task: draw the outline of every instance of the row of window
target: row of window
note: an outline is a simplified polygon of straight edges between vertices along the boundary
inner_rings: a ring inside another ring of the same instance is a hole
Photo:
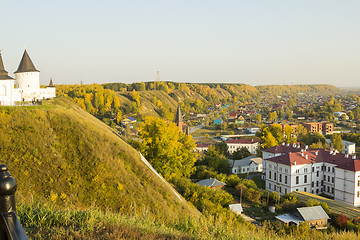
[[[285,175],[284,178],[284,183],[287,184],[288,180],[288,176]],[[280,175],[279,173],[279,182],[281,183],[283,178],[281,173]],[[274,173],[274,181],[277,181],[277,173]],[[269,179],[272,179],[272,173],[273,172],[269,171]]]
[[[324,181],[326,181],[326,176],[327,178],[327,182],[330,182],[330,178],[332,183],[334,183],[334,177],[332,177],[324,175]],[[358,184],[359,184],[359,183],[358,182]]]

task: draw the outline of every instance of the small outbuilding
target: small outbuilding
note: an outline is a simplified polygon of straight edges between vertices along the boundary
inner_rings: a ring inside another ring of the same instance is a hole
[[[241,214],[243,211],[242,205],[240,204],[230,204],[229,207],[230,210],[237,214]]]
[[[208,178],[210,179],[205,179],[198,182],[196,183],[199,184],[200,186],[204,186],[214,189],[220,189],[226,185],[226,184],[214,178]]]
[[[306,222],[310,227],[317,228],[326,228],[326,226],[328,222],[329,217],[321,206],[315,206],[311,207],[307,207],[297,208],[295,212],[290,214],[290,213],[285,214],[274,217],[276,218],[276,220],[288,225],[297,225],[301,222]]]

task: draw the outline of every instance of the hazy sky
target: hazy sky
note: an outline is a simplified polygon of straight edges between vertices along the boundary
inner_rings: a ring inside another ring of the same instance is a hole
[[[2,0],[0,11],[0,45],[6,69],[11,73],[17,70],[25,45],[35,65],[41,72],[41,83],[47,84],[51,75],[56,84],[78,83],[82,80],[85,83],[123,82],[127,83],[154,80],[156,76],[156,70],[160,71],[161,79],[182,82],[220,82],[243,83],[252,85],[269,84],[299,84],[326,83],[338,86],[360,86],[360,0],[335,1],[329,0],[173,0],[104,0],[100,1],[84,0],[25,0]]]

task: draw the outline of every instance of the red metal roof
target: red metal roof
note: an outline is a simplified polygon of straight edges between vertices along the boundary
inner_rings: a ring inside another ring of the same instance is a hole
[[[231,139],[225,142],[228,144],[252,144],[260,142],[260,140],[254,139]]]
[[[282,153],[284,154],[292,152],[300,152],[300,151],[305,148],[302,147],[298,144],[288,144],[290,145],[285,144],[283,145],[278,145],[264,150],[262,151],[276,154],[274,153]]]
[[[314,163],[325,162],[335,164],[339,168],[352,171],[360,171],[360,159],[356,155],[354,160],[353,157],[355,156],[339,153],[334,154],[334,152],[329,150],[321,149],[311,149],[311,150],[300,152],[291,152],[286,154],[271,158],[266,160],[269,161],[291,166],[296,165],[302,165]]]

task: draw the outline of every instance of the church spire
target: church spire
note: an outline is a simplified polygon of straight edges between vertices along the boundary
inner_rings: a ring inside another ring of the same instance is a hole
[[[26,50],[26,48],[24,52],[24,53],[18,68],[16,72],[14,73],[31,72],[39,72],[35,67]]]
[[[51,77],[48,87],[54,87],[54,86],[53,82]]]
[[[2,58],[1,51],[0,49],[0,80],[10,80],[14,78],[11,78],[9,75],[8,77],[8,72],[5,70]]]
[[[180,105],[179,103],[177,110],[176,117],[175,115],[175,120],[174,120],[177,126],[179,127],[181,133],[183,130],[183,119],[180,107]]]

